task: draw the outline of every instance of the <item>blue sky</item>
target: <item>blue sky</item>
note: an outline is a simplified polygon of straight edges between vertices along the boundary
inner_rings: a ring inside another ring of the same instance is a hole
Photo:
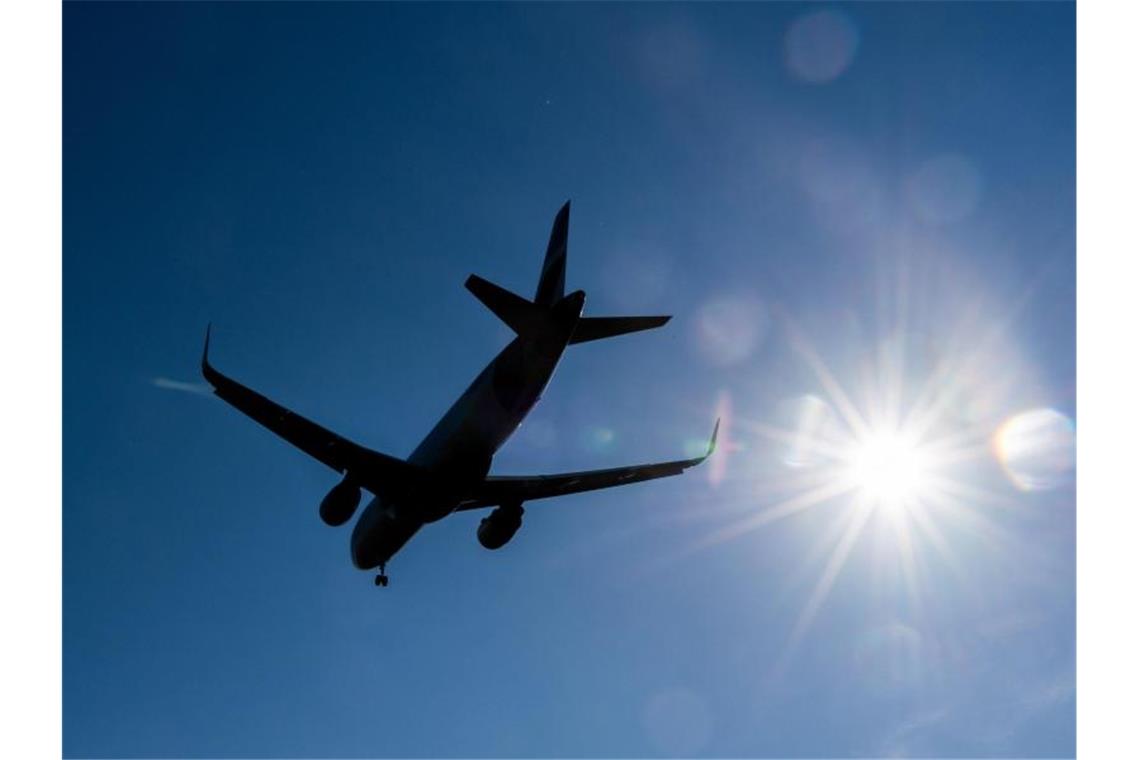
[[[64,752],[69,756],[830,756],[846,755],[1067,756],[1075,753],[1074,690],[1074,5],[1064,3],[656,6],[132,5],[71,3],[64,8]],[[526,295],[533,291],[553,213],[572,197],[568,286],[588,292],[587,313],[674,313],[661,331],[571,349],[538,408],[495,460],[496,473],[551,472],[684,456],[725,415],[722,452],[682,478],[533,504],[515,541],[493,554],[475,542],[476,514],[428,526],[390,564],[391,588],[380,591],[348,562],[348,530],[324,527],[315,510],[336,476],[201,391],[196,369],[205,323],[213,321],[219,368],[358,442],[406,455],[510,334],[461,287],[471,271]],[[801,444],[817,434],[844,439],[846,398],[865,421],[920,409],[938,473],[905,510],[861,510],[859,492],[823,497],[836,470]]]

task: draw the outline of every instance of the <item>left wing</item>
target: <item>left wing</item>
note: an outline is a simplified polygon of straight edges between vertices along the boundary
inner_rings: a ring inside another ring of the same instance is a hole
[[[487,476],[470,497],[461,502],[455,511],[461,511],[507,504],[519,504],[526,501],[606,488],[681,474],[686,469],[700,464],[712,454],[715,449],[720,420],[718,418],[707,450],[704,455],[695,458],[598,470],[535,476]]]
[[[335,433],[277,403],[218,371],[209,361],[208,355],[210,334],[208,327],[201,365],[203,375],[213,388],[214,394],[305,453],[338,472],[346,474],[352,481],[377,495],[401,493],[423,480],[426,476],[418,467],[403,460],[366,448]]]

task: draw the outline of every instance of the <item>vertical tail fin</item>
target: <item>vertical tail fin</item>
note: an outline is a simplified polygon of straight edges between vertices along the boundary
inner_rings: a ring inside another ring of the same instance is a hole
[[[562,298],[564,294],[570,200],[567,201],[555,217],[538,285],[535,293],[534,304],[547,307],[552,306]]]
[[[563,299],[564,293],[570,201],[566,201],[555,217],[539,281],[533,302],[472,274],[466,282],[466,288],[519,335],[527,335],[543,325],[550,315],[553,307]],[[668,316],[588,317],[579,316],[568,344],[583,343],[660,327],[670,320]],[[585,294],[578,290],[580,297],[584,300]]]

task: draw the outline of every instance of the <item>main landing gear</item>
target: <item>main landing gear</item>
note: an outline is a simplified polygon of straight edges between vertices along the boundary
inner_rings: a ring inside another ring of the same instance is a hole
[[[388,587],[389,579],[385,572],[385,565],[380,565],[380,572],[374,579],[374,584],[379,587]]]

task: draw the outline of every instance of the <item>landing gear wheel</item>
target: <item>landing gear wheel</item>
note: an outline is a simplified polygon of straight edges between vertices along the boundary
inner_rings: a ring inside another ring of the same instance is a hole
[[[383,564],[380,568],[380,572],[374,579],[374,584],[379,587],[387,587],[389,581],[388,577],[385,573]]]

